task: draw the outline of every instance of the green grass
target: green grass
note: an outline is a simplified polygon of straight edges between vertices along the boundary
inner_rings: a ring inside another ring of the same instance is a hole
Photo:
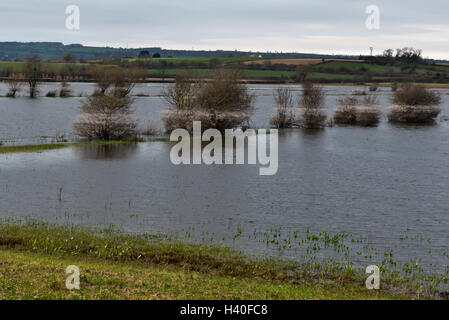
[[[399,74],[402,73],[407,73],[409,69],[404,70],[399,66],[389,66],[379,65],[364,63],[341,61],[331,61],[315,65],[314,69],[316,70],[320,68],[331,68],[338,72],[341,67],[344,67],[349,70],[356,71],[360,71],[361,68],[365,68],[368,72],[383,73],[389,73],[391,72]],[[408,68],[414,68],[414,72],[418,74],[423,74],[428,73],[435,74],[439,72],[449,72],[449,66],[442,66],[420,65],[412,65]]]
[[[165,70],[159,69],[149,69],[148,72],[149,75],[157,76],[161,76],[163,74],[166,76],[174,76],[178,74],[184,74],[190,72],[197,76],[202,77],[208,77],[213,75],[213,69],[163,69]],[[242,77],[247,78],[254,79],[261,78],[259,79],[268,78],[280,78],[281,76],[290,77],[295,73],[292,71],[267,70],[241,70],[242,74]]]
[[[322,73],[317,72],[314,72],[307,75],[307,79],[317,79],[336,80],[342,79],[347,80],[355,80],[359,77],[361,77],[359,75],[345,74]]]
[[[287,275],[287,271],[295,272],[295,266],[288,262],[251,259],[227,248],[185,243],[159,236],[144,235],[140,236],[126,235],[113,230],[94,231],[70,226],[60,226],[31,222],[25,224],[4,222],[0,224],[0,299],[7,299],[404,299],[413,297],[391,293],[386,290],[371,291],[364,288],[363,282],[352,282],[346,277],[337,278],[331,277],[325,281],[298,273],[293,277]],[[65,268],[70,265],[79,266],[81,275],[81,291],[70,291],[65,288]]]
[[[88,64],[84,63],[43,63],[43,68],[48,71],[52,71],[55,72],[60,71],[62,67],[66,66],[67,67],[75,67],[88,66]],[[18,72],[22,70],[24,63],[25,62],[22,62],[0,61],[0,71],[2,71],[6,69],[9,69],[14,72]]]
[[[7,153],[32,152],[43,152],[43,151],[59,149],[70,147],[79,147],[89,145],[109,145],[126,144],[135,143],[139,141],[124,141],[120,140],[116,141],[104,141],[96,140],[94,141],[85,142],[63,143],[45,144],[29,145],[7,146],[0,146],[0,154]]]
[[[53,150],[58,149],[65,148],[69,146],[69,144],[64,144],[60,143],[62,144],[49,144],[31,145],[9,146],[0,146],[0,154],[4,153],[25,152],[40,152],[48,150]]]
[[[154,63],[158,63],[162,61],[169,63],[177,64],[184,63],[188,64],[191,63],[208,63],[212,60],[217,60],[222,63],[229,63],[240,62],[251,61],[262,60],[261,58],[245,57],[178,57],[174,58],[139,58],[127,59],[131,62],[136,61],[148,61]]]

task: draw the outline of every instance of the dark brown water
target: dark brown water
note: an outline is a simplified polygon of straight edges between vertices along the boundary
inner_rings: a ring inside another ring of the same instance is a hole
[[[33,217],[62,223],[71,222],[89,225],[115,225],[132,232],[189,231],[219,240],[224,236],[231,240],[239,228],[244,232],[233,242],[236,247],[251,253],[297,257],[295,250],[280,251],[251,237],[254,231],[262,233],[267,230],[281,227],[283,235],[296,229],[304,233],[308,227],[314,232],[327,231],[333,233],[344,232],[363,237],[380,252],[393,248],[398,260],[422,259],[421,264],[445,269],[449,260],[449,122],[440,120],[435,125],[417,126],[391,125],[384,120],[378,128],[335,127],[317,131],[287,130],[279,135],[279,170],[275,176],[259,176],[257,166],[240,165],[226,166],[175,166],[170,163],[169,156],[171,144],[166,142],[147,142],[129,146],[94,146],[64,149],[40,153],[0,154],[0,217]],[[12,142],[33,140],[37,137],[64,132],[68,135],[80,98],[62,99],[12,99],[0,98],[0,138],[11,138]],[[257,110],[253,120],[256,126],[265,127],[272,112],[272,86],[252,86],[257,95]],[[157,118],[164,106],[161,98],[153,97],[136,99],[136,112],[142,119]],[[353,91],[355,87],[327,87],[329,110],[341,95]],[[161,85],[150,85],[136,90],[158,95]],[[383,108],[387,107],[390,93],[385,89],[378,92]],[[444,99],[443,118],[449,114],[447,94],[442,90]]]

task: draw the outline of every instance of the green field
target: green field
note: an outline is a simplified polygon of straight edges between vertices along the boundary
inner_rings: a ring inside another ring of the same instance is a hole
[[[361,62],[341,61],[330,61],[314,64],[308,72],[306,79],[316,81],[340,83],[341,82],[367,82],[371,81],[386,82],[402,82],[406,81],[434,83],[449,83],[449,66],[439,65],[419,65],[393,66],[375,65]],[[212,60],[217,60],[227,66],[233,65],[238,66],[238,62],[261,60],[260,58],[242,57],[227,57],[209,58],[202,57],[198,58],[154,58],[128,59],[129,62],[140,61],[149,61],[147,75],[154,78],[172,78],[177,75],[189,73],[202,78],[212,77],[213,73],[210,64]],[[295,81],[295,66],[264,65],[253,66],[248,65],[241,69],[242,78],[249,80],[282,81]],[[43,69],[51,76],[57,74],[64,68],[64,74],[81,72],[85,80],[89,80],[91,75],[86,67],[92,65],[93,61],[89,63],[43,63]],[[2,61],[0,65],[0,72],[4,73],[3,77],[7,76],[8,72],[21,72],[24,62],[8,62]],[[273,59],[262,58],[263,60],[269,61]]]
[[[71,67],[82,67],[82,66],[86,67],[90,65],[86,63],[55,63],[51,62],[53,63],[43,63],[43,68],[50,71],[58,71],[62,69],[60,68],[66,67],[70,68]],[[0,61],[0,71],[9,70],[13,72],[19,72],[23,69],[24,62],[18,62]]]
[[[359,71],[363,68],[370,72],[381,73],[398,73],[405,72],[402,67],[396,66],[391,66],[375,65],[366,63],[348,62],[331,61],[315,65],[314,68],[316,70],[320,68],[331,68],[337,71],[341,68],[345,68],[349,70],[355,71]],[[404,70],[410,69],[414,69],[414,72],[423,74],[426,73],[430,73],[435,74],[439,72],[449,72],[449,66],[436,66],[414,65],[410,65]]]
[[[184,62],[185,63],[208,63],[212,60],[220,61],[218,62],[223,63],[230,63],[239,62],[252,61],[263,60],[263,58],[249,57],[190,57],[192,58],[184,57],[177,58],[140,58],[126,59],[131,62],[136,61],[146,61],[150,62],[159,63],[163,61],[169,63],[179,64]]]
[[[195,68],[197,69],[149,69],[148,72],[149,75],[159,77],[163,75],[168,76],[174,76],[178,74],[192,74],[199,77],[208,77],[213,75],[214,70],[210,69],[201,69]],[[241,73],[244,78],[254,79],[273,78],[280,78],[281,76],[290,77],[295,73],[292,71],[265,70],[241,70]]]

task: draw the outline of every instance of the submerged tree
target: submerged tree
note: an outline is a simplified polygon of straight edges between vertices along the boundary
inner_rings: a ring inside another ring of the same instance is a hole
[[[239,81],[239,76],[237,71],[232,69],[215,70],[214,78],[210,81],[202,84],[194,83],[187,78],[183,77],[178,77],[175,85],[164,93],[165,98],[172,107],[163,114],[163,120],[167,131],[171,131],[177,128],[183,128],[188,130],[192,130],[193,121],[202,121],[202,129],[214,128],[222,131],[240,126],[247,125],[252,114],[253,109],[252,105],[253,97],[248,91],[247,87]]]
[[[101,95],[105,95],[108,89],[113,85],[114,81],[114,79],[112,75],[113,71],[116,67],[106,67],[98,65],[94,65],[96,66],[93,66],[91,72],[93,77],[96,84],[97,89],[95,90],[94,95],[101,96]]]
[[[338,100],[336,109],[333,117],[333,121],[335,124],[346,125],[374,126],[379,123],[381,114],[378,101],[375,96],[366,96],[361,100],[354,97],[347,97],[343,99]]]
[[[38,85],[41,79],[42,75],[42,63],[38,57],[33,57],[31,58],[27,58],[23,66],[23,70],[24,80],[28,83],[29,89],[29,97],[32,98],[36,97],[38,93]]]
[[[7,97],[12,97],[13,99],[16,95],[16,93],[20,91],[23,84],[23,79],[19,76],[15,74],[11,74],[6,81],[7,87],[8,85],[8,90]]]
[[[59,96],[62,97],[69,97],[72,93],[72,91],[69,84],[67,82],[63,81],[60,86],[59,91]]]
[[[120,68],[116,68],[112,73],[111,76],[113,80],[113,87],[112,92],[115,96],[120,97],[125,97],[129,95],[137,83],[144,79],[145,79],[147,71],[145,69],[137,68],[124,69]]]
[[[73,123],[73,129],[76,134],[82,137],[89,139],[114,140],[131,139],[136,137],[136,133],[137,123],[136,119],[132,117],[133,113],[131,107],[132,99],[125,97],[117,97],[113,95],[106,95],[102,96],[96,96],[88,97],[86,102],[82,105],[80,114]]]
[[[424,87],[425,86],[414,84],[404,84],[394,93],[393,100],[394,105],[389,108],[388,117],[389,121],[394,122],[404,122],[413,123],[432,122],[436,118],[437,118],[442,109],[438,106],[441,104],[441,98],[439,94]]]
[[[302,97],[300,101],[300,121],[303,126],[311,129],[324,127],[326,123],[327,115],[325,110],[323,106],[324,102],[324,95],[323,91],[321,87],[309,82],[303,83],[303,93]]]
[[[275,111],[275,115],[270,118],[270,124],[278,128],[288,128],[293,126],[295,122],[295,118],[293,110],[293,96],[291,90],[288,88],[278,88],[275,93],[274,98],[277,106]]]
[[[138,82],[145,79],[146,73],[146,69],[137,68],[125,69],[118,67],[114,67],[96,66],[92,68],[92,73],[96,83],[97,89],[93,95],[105,95],[109,92],[118,97],[124,97],[129,95],[136,84]]]

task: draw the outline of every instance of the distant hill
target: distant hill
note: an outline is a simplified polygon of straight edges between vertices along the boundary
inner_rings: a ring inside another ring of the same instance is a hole
[[[258,52],[232,51],[217,50],[215,51],[176,50],[163,49],[158,47],[142,48],[135,48],[129,49],[125,48],[97,47],[84,46],[80,44],[73,44],[65,45],[59,42],[0,42],[0,60],[14,60],[18,59],[22,60],[30,56],[36,55],[42,58],[56,58],[61,57],[67,53],[71,53],[75,55],[77,59],[83,59],[90,60],[113,56],[120,57],[137,57],[140,51],[145,50],[149,51],[151,55],[158,53],[163,57],[211,57],[234,56],[241,56],[260,55],[266,58],[359,58],[355,56],[343,55],[330,55],[299,53]]]

